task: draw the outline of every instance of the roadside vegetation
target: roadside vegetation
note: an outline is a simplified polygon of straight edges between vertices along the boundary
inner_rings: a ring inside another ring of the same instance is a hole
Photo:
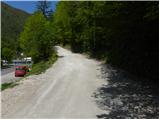
[[[2,3],[2,18],[3,16],[2,23],[2,30],[3,28],[2,35],[2,59],[6,60],[9,62],[13,59],[20,59],[23,57],[32,57],[33,63],[32,70],[25,76],[36,74],[36,75],[46,71],[57,59],[57,56],[54,47],[56,44],[56,40],[55,42],[53,31],[53,27],[51,24],[51,20],[53,12],[52,11],[49,6],[50,6],[50,3],[45,1],[39,1],[37,5],[37,10],[34,14],[30,15],[24,12],[17,9],[15,9],[9,6],[4,3]],[[5,83],[1,85],[1,90],[5,90],[5,89],[14,87],[14,86],[18,85],[17,82],[12,82],[8,83]],[[19,17],[15,16],[17,15],[21,16]],[[23,53],[23,56],[21,56],[21,53]],[[1,65],[2,65],[2,61],[1,60]],[[12,28],[14,28],[14,32]],[[1,66],[4,68],[5,66]],[[6,17],[9,16],[8,18]]]
[[[157,86],[159,81],[158,74],[158,55],[159,23],[159,5],[158,1],[140,1],[142,2],[132,1],[123,2],[113,1],[103,1],[99,2],[93,1],[71,1],[73,2],[59,1],[57,7],[55,12],[54,12],[52,21],[54,37],[59,42],[64,45],[69,44],[73,52],[83,53],[87,53],[92,57],[100,59],[104,59],[108,63],[110,63],[114,66],[124,69],[137,76],[146,78],[149,80],[143,81],[152,83]]]
[[[52,54],[52,46],[59,44],[65,46],[69,46],[73,52],[86,53],[92,57],[104,60],[108,63],[126,70],[138,76],[148,78],[148,82],[158,85],[158,31],[159,11],[159,3],[155,1],[150,1],[138,2],[134,1],[128,2],[109,2],[103,1],[99,2],[93,1],[62,1],[58,2],[55,12],[50,12],[49,2],[45,1],[41,1],[38,5],[37,10],[34,14],[30,16],[25,25],[24,30],[21,34],[19,39],[20,47],[26,55],[31,56],[36,65],[34,66],[40,66],[40,64],[48,60]],[[37,69],[39,67],[34,67]]]
[[[1,2],[1,34],[1,58],[2,60],[6,60],[10,62],[11,60],[16,58],[20,54],[20,50],[18,42],[19,33],[23,31],[23,27],[26,21],[26,19],[31,15],[21,10],[11,7],[3,2]],[[1,65],[3,65],[2,63]]]
[[[9,83],[5,83],[1,85],[1,91],[6,90],[4,89],[12,88],[18,85],[19,84],[15,82],[11,82]]]
[[[110,1],[111,2],[103,1],[59,1],[54,12],[52,11],[50,6],[50,2],[44,1],[39,1],[37,7],[37,11],[30,16],[25,23],[23,33],[22,31],[18,40],[19,49],[24,53],[24,56],[31,56],[34,62],[33,68],[30,74],[38,74],[50,66],[49,62],[51,57],[54,56],[56,61],[56,54],[53,48],[57,44],[69,47],[73,52],[86,53],[92,57],[104,60],[108,63],[110,63],[114,66],[124,69],[140,77],[148,78],[146,82],[154,83],[152,84],[158,85],[159,80],[158,75],[158,52],[159,48],[158,44],[159,34],[159,1],[143,1],[139,2],[135,1],[118,2]],[[4,49],[3,53],[4,52],[6,53],[10,50]]]
[[[42,61],[37,63],[32,66],[32,70],[25,76],[27,76],[35,74],[36,75],[40,74],[44,72],[49,68],[50,68],[53,63],[57,60],[57,55],[55,54],[53,54],[49,59],[48,61]]]
[[[20,34],[19,41],[19,43],[20,47],[25,55],[28,56],[32,57],[32,58],[34,62],[32,69],[28,74],[28,75],[35,74],[39,74],[43,72],[47,69],[56,61],[57,57],[54,47],[56,44],[56,42],[54,38],[53,28],[50,20],[52,16],[51,15],[51,11],[49,7],[49,4],[51,3],[44,1],[39,1],[37,5],[37,11],[28,18],[26,22],[24,27],[24,31]]]

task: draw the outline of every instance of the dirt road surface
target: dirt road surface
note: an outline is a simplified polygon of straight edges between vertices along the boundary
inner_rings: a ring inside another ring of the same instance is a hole
[[[108,67],[102,67],[102,63],[95,60],[89,59],[84,56],[80,54],[74,54],[67,50],[57,46],[56,48],[59,56],[59,58],[56,63],[52,66],[43,74],[30,76],[18,82],[18,85],[13,88],[2,91],[2,118],[154,118],[158,117],[158,102],[156,102],[156,98],[150,93],[144,93],[138,92],[140,87],[135,84],[129,80],[123,78],[121,83],[120,81],[120,77],[117,78],[117,71]],[[120,76],[124,78],[126,76]]]
[[[58,54],[60,57],[58,61],[49,69],[43,74],[36,76],[31,76],[27,78],[19,83],[20,85],[12,89],[5,90],[2,94],[2,117],[7,118],[96,118],[96,113],[103,112],[96,105],[94,101],[91,96],[94,91],[105,81],[100,79],[96,78],[97,72],[97,67],[99,63],[96,61],[87,59],[83,56],[78,54],[74,54],[69,51],[59,47],[57,47]]]

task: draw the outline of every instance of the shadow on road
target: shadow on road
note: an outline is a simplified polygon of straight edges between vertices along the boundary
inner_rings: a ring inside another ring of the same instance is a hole
[[[118,70],[114,68],[109,65],[105,65],[103,64],[100,69],[101,73],[102,74],[97,77],[100,77],[106,80],[106,84],[108,80],[108,84],[101,86],[93,95],[96,101],[96,102],[100,108],[106,111],[106,113],[98,115],[97,114],[97,118],[115,119],[140,118],[158,118],[159,114],[159,104],[158,95],[154,94],[150,87],[142,85],[141,83],[134,80],[135,78],[127,73],[121,70]]]

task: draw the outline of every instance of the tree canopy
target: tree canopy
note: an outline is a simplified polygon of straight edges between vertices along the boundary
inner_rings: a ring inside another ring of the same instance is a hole
[[[143,76],[157,80],[158,78],[158,26],[159,22],[158,17],[159,3],[155,1],[146,1],[142,2],[131,1],[125,2],[111,1],[113,2],[103,1],[100,2],[96,1],[74,1],[70,2],[60,1],[54,14],[53,22],[54,24],[54,30],[56,33],[58,41],[64,44],[69,44],[74,52],[88,52],[91,56],[102,59],[106,59],[107,62],[119,67],[127,70],[139,76]]]
[[[47,20],[45,16],[42,11],[34,13],[28,20],[25,25],[24,30],[20,37],[20,45],[26,54],[32,56],[35,62],[49,57],[52,46],[58,43],[61,44],[66,45],[66,44],[70,45],[73,52],[86,52],[91,56],[100,59],[104,59],[107,63],[111,63],[113,66],[117,66],[139,76],[146,77],[155,80],[152,82],[158,83],[158,41],[159,31],[158,27],[159,21],[159,3],[155,1],[146,1],[140,2],[132,1],[128,2],[116,1],[108,2],[110,1],[100,1],[102,2],[94,1],[59,1],[56,9],[51,20]]]
[[[52,54],[53,42],[53,36],[52,29],[50,25],[50,22],[48,21],[47,20],[41,12],[36,12],[28,19],[24,27],[24,31],[21,34],[19,39],[20,45],[20,46],[23,50],[26,56],[31,56],[33,58],[34,62],[37,62],[43,60],[48,59],[51,54]]]

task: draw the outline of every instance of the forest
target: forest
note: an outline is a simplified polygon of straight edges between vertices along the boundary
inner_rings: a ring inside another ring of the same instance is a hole
[[[19,34],[23,31],[23,27],[26,20],[26,19],[31,15],[23,11],[12,7],[8,5],[3,2],[1,2],[1,56],[2,60],[12,61],[10,60],[17,58],[20,53],[18,52],[20,48],[19,49],[18,37],[19,39]]]
[[[72,51],[78,53],[86,53],[92,57],[97,59],[104,60],[108,63],[114,66],[125,70],[137,76],[148,79],[147,83],[148,82],[155,83],[153,84],[158,85],[159,59],[158,60],[159,48],[159,1],[153,1],[135,2],[137,1],[123,2],[114,1],[110,2],[104,1],[99,2],[93,1],[59,1],[54,12],[51,12],[48,4],[42,4],[38,6],[45,6],[43,7],[38,7],[37,11],[27,19],[24,27],[24,31],[21,33],[18,41],[21,49],[27,56],[31,56],[36,64],[37,63],[43,60],[48,60],[51,56],[54,51],[52,46],[59,44],[65,45],[69,45]]]

